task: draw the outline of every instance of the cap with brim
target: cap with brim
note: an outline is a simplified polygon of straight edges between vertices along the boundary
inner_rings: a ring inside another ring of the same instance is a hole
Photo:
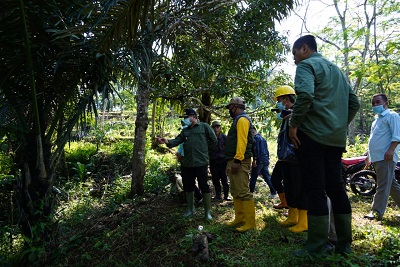
[[[245,101],[240,97],[233,97],[230,101],[225,107],[225,108],[229,108],[230,105],[237,105],[242,107],[245,108]]]
[[[183,115],[179,116],[181,118],[187,118],[189,116],[197,116],[197,114],[195,110],[190,108],[186,108],[188,109],[185,109]]]
[[[211,126],[213,127],[216,126],[220,126],[220,122],[218,121],[213,121]]]

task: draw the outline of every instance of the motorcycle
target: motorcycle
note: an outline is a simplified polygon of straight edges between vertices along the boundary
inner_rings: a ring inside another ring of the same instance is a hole
[[[364,196],[371,196],[375,194],[376,190],[376,174],[373,169],[372,165],[366,166],[365,162],[366,156],[359,156],[361,157],[343,158],[342,161],[342,177],[346,184],[350,186],[351,191],[356,194]],[[399,166],[399,174],[400,172],[400,164]]]
[[[375,194],[377,185],[376,180],[376,174],[374,169],[372,165],[366,166],[365,163],[366,156],[359,156],[361,157],[343,158],[342,161],[342,177],[346,184],[350,186],[352,192],[364,196],[371,196]],[[395,178],[399,184],[400,182],[400,162],[397,162],[395,169]]]

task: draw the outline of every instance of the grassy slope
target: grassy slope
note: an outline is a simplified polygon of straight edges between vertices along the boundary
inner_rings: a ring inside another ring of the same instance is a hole
[[[398,239],[399,234],[400,218],[396,216],[398,208],[392,209],[395,205],[391,201],[385,219],[380,222],[366,220],[362,217],[370,207],[371,199],[358,197],[349,193],[353,208],[353,247],[355,254],[348,258],[336,256],[323,260],[299,259],[292,256],[292,251],[301,247],[306,239],[307,233],[294,234],[276,222],[285,218],[280,211],[276,211],[271,207],[277,200],[268,199],[269,191],[264,182],[259,180],[255,196],[257,213],[257,229],[243,234],[238,233],[222,224],[233,217],[233,202],[213,202],[212,214],[215,220],[211,223],[203,221],[203,210],[200,206],[195,217],[187,220],[180,217],[186,207],[178,199],[167,193],[161,195],[138,198],[126,204],[117,206],[104,206],[91,202],[76,208],[73,214],[64,214],[65,221],[60,224],[63,243],[54,255],[51,266],[396,266],[400,266],[400,243]],[[213,240],[209,243],[210,257],[209,262],[202,262],[194,257],[192,250],[192,236],[197,236],[197,225],[203,225],[206,232],[213,234]]]

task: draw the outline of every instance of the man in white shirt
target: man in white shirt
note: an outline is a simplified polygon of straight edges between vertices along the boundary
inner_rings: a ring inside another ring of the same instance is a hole
[[[368,165],[372,163],[375,169],[377,176],[377,190],[373,200],[371,212],[363,217],[371,220],[375,219],[380,220],[383,216],[387,206],[389,195],[392,197],[398,207],[400,207],[400,186],[395,177],[395,167],[398,160],[398,154],[400,138],[400,116],[395,112],[388,109],[388,100],[386,94],[375,94],[372,99],[372,111],[376,114],[374,122],[372,123],[370,136],[368,146],[368,156],[365,163]]]

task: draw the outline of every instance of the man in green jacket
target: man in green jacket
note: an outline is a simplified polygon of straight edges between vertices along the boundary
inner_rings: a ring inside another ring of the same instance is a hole
[[[296,98],[289,124],[289,135],[296,149],[296,155],[299,161],[309,205],[308,210],[308,237],[305,248],[294,252],[299,256],[323,256],[328,252],[325,245],[328,239],[329,212],[327,202],[327,195],[331,200],[337,236],[335,252],[343,254],[352,252],[350,246],[352,239],[351,216],[351,206],[341,176],[341,158],[346,146],[347,134],[347,128],[359,109],[360,104],[349,83],[347,78],[336,65],[327,60],[318,53],[315,37],[311,35],[306,35],[296,40],[292,51],[296,65],[295,86]]]
[[[193,216],[194,212],[195,212],[194,201],[195,179],[197,179],[200,189],[203,194],[203,198],[206,220],[213,220],[210,212],[211,208],[211,202],[210,189],[207,182],[208,178],[209,151],[212,151],[215,147],[217,143],[217,139],[213,130],[207,123],[203,123],[198,120],[196,111],[190,108],[189,108],[184,110],[184,114],[180,116],[187,127],[183,129],[179,135],[174,139],[169,140],[164,138],[157,138],[158,142],[166,145],[171,148],[179,145],[183,143],[184,156],[181,165],[181,169],[184,189],[187,201],[187,210],[184,216],[187,217]]]

